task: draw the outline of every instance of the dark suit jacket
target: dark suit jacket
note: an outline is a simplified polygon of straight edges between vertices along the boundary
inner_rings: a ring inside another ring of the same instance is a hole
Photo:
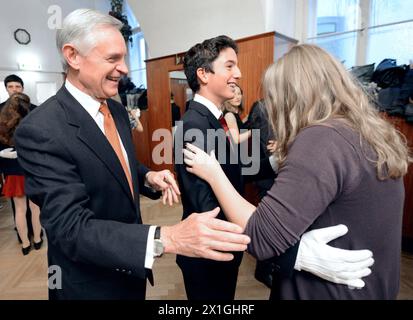
[[[49,266],[55,265],[61,268],[62,290],[49,290],[50,298],[67,299],[144,299],[145,295],[147,274],[144,264],[149,226],[142,223],[139,206],[139,192],[145,194],[144,177],[148,169],[136,161],[127,112],[123,106],[112,100],[108,100],[108,105],[127,153],[133,182],[134,197],[132,197],[127,180],[117,156],[104,135],[95,122],[85,110],[63,86],[57,94],[27,116],[18,127],[15,136],[18,159],[26,174],[26,190],[28,195],[41,209],[41,222],[46,231],[48,239],[48,260]]]
[[[182,119],[183,125],[178,126],[175,136],[176,160],[176,171],[182,195],[183,213],[183,219],[195,211],[199,213],[213,209],[220,205],[208,183],[192,174],[187,172],[180,156],[182,155],[182,141],[187,142],[191,142],[209,153],[214,149],[218,158],[218,149],[212,145],[218,146],[216,140],[211,141],[206,139],[208,130],[220,130],[221,134],[225,134],[220,123],[210,111],[203,105],[195,101],[191,100],[185,113]],[[237,162],[231,164],[231,152],[234,159],[238,160],[234,155],[229,143],[227,139],[220,137],[226,141],[225,154],[227,158],[220,162],[223,170],[234,187],[242,195],[245,181],[254,181],[265,178],[270,178],[274,179],[276,177],[267,157],[252,160],[260,162],[260,169],[257,175],[253,176],[241,176],[241,165]],[[277,271],[284,275],[291,275],[294,269],[299,242],[280,256],[273,259]],[[218,262],[210,260],[190,258],[178,255],[177,260],[178,265],[182,268],[199,268],[200,265],[204,266],[222,264],[231,264],[238,267],[242,259],[242,253],[234,253],[235,258],[230,262]],[[185,138],[185,134],[192,129],[198,129],[203,139],[195,139],[195,141],[189,137]],[[227,220],[222,210],[217,217],[223,220]]]
[[[210,111],[203,105],[194,101],[190,101],[189,106],[182,119],[182,124],[178,126],[175,136],[176,160],[176,170],[178,181],[182,196],[183,212],[183,219],[195,212],[200,213],[211,210],[219,206],[218,202],[213,191],[207,182],[187,172],[185,166],[179,157],[182,155],[182,137],[185,142],[190,142],[209,153],[214,150],[219,161],[218,140],[224,141],[222,152],[226,159],[222,159],[221,166],[226,175],[238,192],[242,193],[243,189],[243,183],[241,173],[241,168],[237,161],[233,164],[230,163],[232,150],[230,144],[220,123]],[[235,266],[239,266],[243,254],[238,252],[235,257],[231,262],[217,262],[211,260],[185,257],[178,255],[177,260],[178,265],[182,268],[196,268],[202,265],[232,264]],[[184,135],[189,135],[191,128],[201,134],[194,139]],[[217,138],[207,139],[208,133],[211,129],[218,132]],[[223,220],[226,220],[225,214],[221,211],[217,217]]]

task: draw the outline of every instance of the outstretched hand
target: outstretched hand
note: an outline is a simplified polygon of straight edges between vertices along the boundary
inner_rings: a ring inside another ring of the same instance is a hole
[[[233,259],[233,254],[227,252],[232,251],[245,251],[250,240],[248,236],[242,234],[242,228],[236,224],[216,218],[220,210],[218,207],[210,211],[202,213],[194,213],[179,223],[173,226],[166,226],[161,228],[161,239],[164,245],[166,253],[172,253],[184,255],[190,257],[200,257],[220,261],[229,261]]]
[[[219,175],[222,171],[221,167],[215,156],[214,150],[210,152],[212,153],[209,155],[201,149],[187,142],[185,150],[183,148],[184,157],[184,161],[187,166],[187,171],[193,174],[210,183],[214,179]]]

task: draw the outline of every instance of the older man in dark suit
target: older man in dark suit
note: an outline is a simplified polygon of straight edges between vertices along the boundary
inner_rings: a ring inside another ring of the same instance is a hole
[[[137,162],[127,113],[124,107],[110,98],[116,94],[119,80],[128,72],[125,62],[127,49],[119,29],[123,26],[118,20],[93,10],[78,9],[65,18],[62,29],[57,31],[57,42],[67,76],[64,86],[52,97],[27,117],[16,130],[16,145],[20,163],[25,171],[27,193],[33,201],[41,207],[41,221],[48,238],[48,264],[61,269],[61,287],[49,288],[49,299],[145,299],[146,278],[151,281],[154,258],[166,253],[177,253],[194,257],[199,256],[221,260],[230,260],[232,255],[221,251],[244,251],[249,237],[240,234],[240,228],[230,223],[223,224],[215,218],[217,210],[201,215],[194,215],[174,226],[157,227],[142,224],[139,206],[139,194],[150,194],[149,186],[164,193],[164,200],[170,203],[178,201],[179,190],[171,173],[167,170],[157,172],[151,171]]]

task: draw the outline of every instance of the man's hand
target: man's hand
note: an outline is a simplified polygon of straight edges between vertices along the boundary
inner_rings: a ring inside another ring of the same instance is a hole
[[[218,207],[213,210],[199,214],[194,213],[176,225],[161,227],[161,239],[165,249],[165,253],[172,253],[184,255],[190,257],[200,257],[220,261],[229,261],[233,259],[233,254],[224,252],[229,251],[245,251],[250,240],[248,236],[242,234],[242,228],[235,224],[225,221],[216,218],[220,210]]]
[[[331,227],[317,229],[307,232],[302,235],[294,268],[299,271],[304,270],[326,280],[339,284],[344,284],[352,288],[362,289],[366,284],[360,279],[367,276],[371,273],[370,267],[374,264],[373,253],[369,250],[345,250],[329,246],[327,243],[346,234],[349,230],[344,224]]]
[[[164,170],[160,171],[149,171],[146,175],[146,180],[149,185],[154,189],[158,191],[162,191],[162,200],[163,204],[169,203],[170,206],[172,206],[174,202],[179,204],[179,198],[180,192],[177,184],[173,174],[168,170]]]
[[[0,157],[5,158],[12,159],[16,159],[17,157],[17,151],[14,150],[14,148],[7,148],[0,151]]]

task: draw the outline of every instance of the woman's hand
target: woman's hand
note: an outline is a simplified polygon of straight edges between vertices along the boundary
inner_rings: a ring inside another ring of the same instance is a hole
[[[270,153],[274,153],[276,149],[277,145],[277,141],[273,140],[269,140],[267,145],[267,149]]]
[[[211,151],[211,155],[209,155],[201,149],[189,143],[186,144],[186,149],[183,150],[184,156],[184,161],[187,166],[187,171],[197,176],[211,184],[211,182],[219,176],[223,172],[220,165],[215,156],[214,151]]]

